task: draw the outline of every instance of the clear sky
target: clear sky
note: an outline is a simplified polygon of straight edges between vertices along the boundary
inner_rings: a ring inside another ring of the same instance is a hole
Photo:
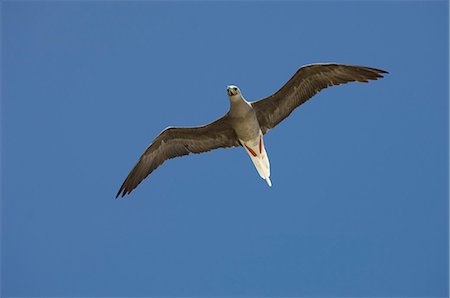
[[[2,6],[2,278],[1,296],[448,296],[448,1],[312,2],[151,2],[135,1],[59,2],[3,1]],[[227,149],[168,161],[150,176],[125,200],[113,200],[122,182],[147,145],[166,125],[203,125],[223,115],[230,108],[225,86],[236,83],[248,100],[256,100],[276,92],[301,65],[320,62],[335,62],[370,66],[390,71],[386,78],[367,84],[355,83],[324,90],[264,137],[272,167],[272,189],[260,178],[243,148]]]

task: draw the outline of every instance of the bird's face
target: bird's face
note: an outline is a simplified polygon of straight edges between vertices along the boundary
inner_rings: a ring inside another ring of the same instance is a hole
[[[235,96],[240,94],[240,89],[236,86],[232,85],[228,85],[230,86],[227,86],[227,92],[228,96]]]

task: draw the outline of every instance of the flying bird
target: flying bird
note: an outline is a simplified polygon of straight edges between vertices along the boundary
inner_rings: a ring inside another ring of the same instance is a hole
[[[271,186],[270,173],[270,163],[264,143],[263,136],[287,117],[299,106],[325,88],[352,82],[366,82],[380,78],[388,72],[379,69],[362,66],[326,63],[328,64],[311,64],[300,67],[290,80],[275,93],[258,101],[250,102],[245,99],[237,86],[231,85],[227,86],[227,92],[230,103],[230,109],[224,116],[206,125],[194,127],[168,127],[161,132],[146,149],[128,175],[117,193],[116,198],[131,193],[143,180],[166,160],[190,154],[197,154],[213,150],[218,148],[243,147],[250,157],[260,176]]]

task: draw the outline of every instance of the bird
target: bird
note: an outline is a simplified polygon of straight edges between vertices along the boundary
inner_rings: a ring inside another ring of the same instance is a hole
[[[149,145],[131,170],[118,191],[116,198],[129,194],[150,174],[167,160],[186,155],[203,153],[219,148],[243,147],[249,156],[261,178],[265,180],[269,186],[273,186],[270,179],[270,164],[263,137],[272,129],[291,114],[294,110],[325,88],[353,82],[366,82],[383,78],[388,72],[380,69],[363,66],[332,63],[316,63],[301,66],[291,78],[277,91],[271,95],[260,100],[252,102],[247,101],[238,87],[234,85],[228,85],[226,89],[230,105],[229,111],[222,117],[206,125],[193,127],[166,127]]]

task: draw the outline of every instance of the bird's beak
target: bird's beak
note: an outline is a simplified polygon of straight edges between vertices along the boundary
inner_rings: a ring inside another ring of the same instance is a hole
[[[227,87],[227,92],[228,96],[232,96],[236,94],[233,93],[233,91],[231,87]]]

